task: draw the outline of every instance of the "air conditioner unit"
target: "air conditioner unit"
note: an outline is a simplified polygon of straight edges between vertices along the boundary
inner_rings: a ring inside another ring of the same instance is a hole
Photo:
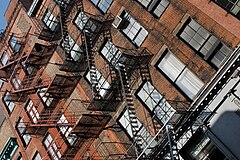
[[[114,28],[120,29],[118,28],[120,28],[123,21],[123,19],[119,16],[117,15],[114,20],[112,24]]]

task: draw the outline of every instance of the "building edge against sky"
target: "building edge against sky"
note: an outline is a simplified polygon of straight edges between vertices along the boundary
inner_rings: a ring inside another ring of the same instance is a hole
[[[236,28],[240,28],[240,2],[212,0],[185,0],[180,2],[176,0],[147,1],[133,0],[73,0],[11,0],[5,15],[8,23],[0,42],[1,68],[1,97],[0,104],[5,115],[0,132],[2,139],[0,144],[1,152],[0,156],[6,159],[30,159],[34,160],[45,159],[178,159],[240,159],[238,148],[239,141],[239,126],[239,51],[240,33]]]

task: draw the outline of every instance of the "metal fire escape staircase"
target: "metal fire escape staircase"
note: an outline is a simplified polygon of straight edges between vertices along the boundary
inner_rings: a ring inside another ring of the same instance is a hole
[[[59,4],[60,10],[60,18],[61,16],[60,20],[62,32],[62,36],[63,44],[65,52],[66,59],[72,59],[70,53],[70,46],[68,34],[68,30],[66,20],[67,22],[67,16],[66,9],[67,5],[63,3],[61,4]]]
[[[93,50],[94,46],[90,31],[88,30],[83,30],[85,50],[87,56],[89,72],[90,72],[90,78],[91,84],[93,95],[95,99],[99,99],[102,97],[99,94],[99,89],[98,85],[97,74],[95,60],[94,52]]]
[[[97,16],[89,15],[89,16],[84,27],[82,28],[82,32],[81,36],[83,47],[84,45],[84,50],[87,61],[87,65],[89,70],[90,76],[90,80],[93,97],[93,100],[103,100],[99,93],[100,91],[100,87],[98,81],[97,73],[97,69],[95,59],[95,54],[97,51],[97,49],[102,42],[103,40],[101,39],[110,38],[111,34],[109,28],[111,20],[112,21],[110,16],[105,17],[108,19],[106,19],[101,16]],[[81,10],[84,12],[82,8]]]
[[[76,72],[76,73],[85,71],[85,65],[82,64],[85,64],[84,60],[82,61],[83,58],[80,58],[81,62],[78,60],[79,61],[74,61],[73,57],[71,56],[70,49],[70,38],[69,36],[67,24],[69,20],[68,19],[69,15],[71,17],[73,17],[73,11],[70,10],[83,10],[83,4],[82,0],[74,0],[76,1],[72,1],[68,4],[62,2],[58,3],[60,10],[60,19],[62,35],[62,44],[64,49],[65,57],[64,62],[62,65],[61,64],[59,69],[63,71],[70,72]],[[80,66],[82,67],[79,67]]]
[[[63,98],[66,98],[70,96],[70,94],[78,83],[80,76],[58,75],[58,74],[52,79],[40,78],[43,73],[45,68],[42,68],[39,72],[37,76],[33,75],[32,77],[29,77],[22,82],[22,83],[24,87],[20,90],[14,92],[24,92],[33,90],[35,91],[40,88],[46,87],[45,95],[47,93],[49,98],[55,99],[55,101],[59,101],[56,104]],[[59,115],[62,114],[61,110],[57,111],[54,111],[56,106],[47,107],[43,104],[41,105],[45,106],[45,110],[41,111],[43,112],[38,115],[42,118],[40,119],[39,119],[38,123],[31,123],[27,125],[30,127],[54,127],[55,122]],[[66,21],[67,19],[67,15],[66,10],[67,4],[63,3],[59,3],[61,17],[62,37],[64,38],[68,37],[68,33]],[[66,57],[70,58],[69,52],[70,48],[69,41],[68,39],[63,46],[66,47]],[[32,65],[35,63],[40,63],[35,59],[37,58],[32,58],[33,60]],[[64,124],[73,126],[73,122],[69,124]],[[42,57],[38,55],[37,55],[34,56],[40,58]],[[47,64],[50,59],[49,55],[48,57]],[[40,98],[39,101],[41,101]]]
[[[140,63],[139,70],[140,68],[140,73],[142,80],[143,81],[147,81],[151,82],[151,77],[149,69],[149,64],[147,63],[142,63],[141,65]],[[161,126],[158,120],[157,119],[156,115],[155,114],[152,118],[152,121],[155,133],[156,134],[161,130]],[[158,140],[160,138],[161,134],[157,136],[156,139]]]
[[[25,72],[25,76],[21,82],[21,87],[17,89],[16,89],[12,92],[16,94],[24,93],[28,93],[37,92],[35,91],[39,88],[47,87],[50,84],[52,80],[50,78],[42,77],[44,69],[52,55],[53,51],[54,53],[55,47],[53,46],[43,46],[43,48],[40,52],[36,49],[38,45],[36,44],[31,53],[29,53],[25,55],[20,56],[20,57],[13,72],[12,71],[12,76],[10,77],[10,81],[12,80],[15,74],[19,74],[17,73],[22,70]],[[32,73],[29,75],[27,72],[27,67],[28,67],[31,66],[32,68]],[[16,67],[19,65],[21,67]]]
[[[97,137],[110,119],[110,116],[106,115],[89,113],[89,111],[85,114],[82,113],[75,118],[74,120],[69,123],[60,124],[56,124],[57,120],[61,114],[65,114],[65,111],[59,110],[60,111],[48,112],[50,113],[45,112],[39,116],[45,117],[40,120],[35,124],[31,123],[30,126],[33,127],[43,127],[47,128],[52,127],[69,126],[73,128],[71,133],[77,134],[80,139],[76,142],[77,146],[75,144],[64,152],[63,158],[67,159],[72,157],[72,159],[81,147],[85,148],[84,147],[88,146],[91,142],[86,139],[92,139]],[[93,44],[92,38],[90,32],[87,30],[83,30],[83,41],[88,62],[91,78],[92,85],[92,89],[94,94],[94,97],[98,97],[98,86],[96,72],[96,68],[94,59]],[[73,60],[70,53],[70,46],[68,34],[67,23],[67,17],[68,13],[66,11],[67,6],[63,3],[59,3],[61,20],[62,32],[63,45],[64,47],[66,60],[72,61]],[[51,93],[51,95],[55,95],[54,90],[57,88],[50,87],[54,89],[48,88],[47,92]],[[79,0],[78,3],[82,3]],[[67,117],[71,119],[73,117]],[[71,116],[76,116],[75,114]],[[78,149],[74,149],[74,147],[77,148]]]
[[[133,100],[132,91],[130,87],[129,79],[128,78],[128,74],[127,70],[125,66],[121,64],[118,64],[118,70],[119,72],[122,89],[123,98],[125,102],[127,110],[128,110],[129,119],[129,123],[130,123],[133,136],[133,139],[136,144],[136,147],[137,153],[142,152],[140,151],[144,148],[141,148],[141,137],[137,134],[139,130],[138,122],[137,118],[134,104]]]
[[[151,153],[147,154],[147,159],[170,159],[171,157],[169,157],[169,153],[173,153],[172,154],[172,159],[177,159],[179,158],[179,153],[178,156],[173,152],[177,152],[177,149],[173,148],[170,147],[169,143],[169,139],[171,139],[173,143],[171,144],[175,145],[178,142],[183,138],[185,138],[189,139],[190,137],[184,135],[188,134],[188,131],[193,129],[195,124],[195,123],[199,123],[198,120],[204,119],[204,111],[208,109],[207,108],[208,105],[222,89],[234,72],[240,65],[240,59],[239,55],[240,51],[240,46],[238,46],[234,51],[231,56],[223,67],[214,78],[207,88],[200,96],[200,100],[195,102],[190,109],[190,110],[178,123],[173,126],[174,128],[171,127],[171,131],[165,132],[164,137],[159,142],[156,146],[156,147],[152,149]],[[172,138],[168,138],[172,134]],[[142,157],[138,157],[139,160]]]

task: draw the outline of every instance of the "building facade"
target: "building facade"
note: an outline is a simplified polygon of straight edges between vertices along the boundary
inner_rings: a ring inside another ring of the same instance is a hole
[[[240,159],[236,148],[227,143],[229,140],[225,139],[220,143],[209,135],[216,135],[222,139],[225,134],[231,136],[230,131],[219,135],[219,131],[225,123],[216,123],[212,115],[218,105],[212,101],[219,93],[236,70],[238,65],[240,34],[239,30],[240,2],[231,0],[186,0],[182,1],[174,0],[38,0],[11,0],[5,15],[8,23],[1,37],[0,50],[1,104],[5,117],[1,130],[1,134],[8,130],[9,134],[3,137],[1,155],[2,159],[21,159],[25,160],[54,159],[67,159],[71,160],[88,159],[201,159],[208,157],[212,159]],[[204,150],[204,144],[208,149]]]

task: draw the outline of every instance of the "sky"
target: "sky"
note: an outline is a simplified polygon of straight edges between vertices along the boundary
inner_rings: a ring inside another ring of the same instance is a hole
[[[0,30],[4,29],[6,25],[6,21],[4,17],[4,14],[6,10],[10,0],[0,0]]]

